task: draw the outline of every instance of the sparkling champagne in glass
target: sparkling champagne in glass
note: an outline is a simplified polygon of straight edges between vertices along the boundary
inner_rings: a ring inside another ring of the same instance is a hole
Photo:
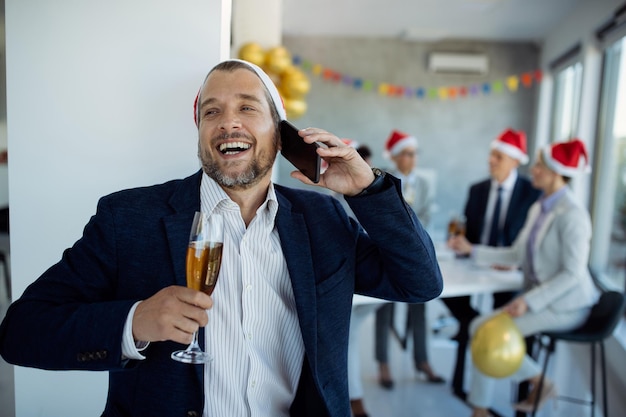
[[[213,213],[209,216],[204,213],[196,212],[193,221],[186,257],[186,273],[187,287],[211,295],[217,282],[221,265],[223,242],[223,219],[221,215]],[[210,362],[212,358],[209,354],[201,350],[198,343],[198,332],[194,332],[191,344],[184,350],[173,352],[171,356],[174,360],[186,363],[199,364]]]

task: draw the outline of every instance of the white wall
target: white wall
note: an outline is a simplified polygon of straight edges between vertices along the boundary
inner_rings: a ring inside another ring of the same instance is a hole
[[[583,78],[577,131],[576,136],[586,143],[590,152],[590,159],[593,160],[594,141],[596,131],[601,78],[602,53],[595,39],[595,31],[612,16],[615,10],[622,4],[624,0],[582,0],[572,11],[559,22],[543,41],[541,59],[541,64],[547,75],[542,83],[536,129],[536,145],[541,146],[550,142],[550,111],[552,106],[553,78],[547,71],[552,62],[577,44],[581,45],[581,61],[583,65]],[[581,202],[588,204],[590,196],[591,176],[581,180],[575,180],[572,186]]]
[[[602,75],[602,51],[595,39],[595,31],[612,16],[615,10],[623,4],[623,0],[582,0],[544,39],[541,57],[542,68],[547,71],[549,64],[579,42],[581,46],[581,61],[583,65],[583,73],[580,109],[576,135],[586,143],[591,154],[595,147],[600,90]],[[610,338],[607,344],[607,365],[609,385],[609,407],[613,412],[623,410],[626,405],[626,400],[618,393],[623,392],[626,379],[626,370],[621,365],[626,357],[626,347],[615,338]],[[536,138],[540,146],[550,141],[549,135],[553,81],[552,76],[547,72],[541,85],[540,99],[538,108]],[[583,181],[577,180],[572,184],[579,199],[590,207],[590,199],[591,175]],[[587,384],[588,365],[584,365],[585,377],[581,379],[581,384]],[[599,232],[594,223],[594,237]],[[592,249],[597,246],[597,242],[593,242]],[[601,167],[592,167],[598,171]],[[589,156],[593,161],[593,155]]]
[[[8,142],[11,160],[9,165],[13,283],[14,299],[49,266],[59,260],[63,250],[80,237],[83,227],[94,212],[98,197],[122,188],[151,184],[188,175],[198,169],[196,154],[197,136],[192,116],[192,102],[199,86],[208,69],[228,54],[230,0],[187,0],[175,3],[163,0],[81,0],[6,0]],[[15,368],[16,416],[75,416],[98,415],[102,412],[107,388],[107,373],[53,372]]]

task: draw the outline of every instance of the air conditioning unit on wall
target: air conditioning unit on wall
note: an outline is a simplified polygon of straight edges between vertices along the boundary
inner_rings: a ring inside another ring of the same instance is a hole
[[[429,71],[437,73],[475,74],[486,74],[488,70],[488,58],[485,54],[469,53],[433,52],[431,52],[428,58],[428,67]]]

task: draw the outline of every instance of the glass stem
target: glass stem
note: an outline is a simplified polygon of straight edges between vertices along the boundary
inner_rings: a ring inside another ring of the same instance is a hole
[[[189,346],[188,345],[187,351],[200,351],[200,349],[198,341],[198,331],[195,331],[192,336],[192,341]]]

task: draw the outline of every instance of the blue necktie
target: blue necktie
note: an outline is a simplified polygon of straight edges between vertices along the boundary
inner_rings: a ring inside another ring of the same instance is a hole
[[[497,190],[497,197],[496,202],[493,213],[488,244],[490,246],[500,246],[502,243],[502,237],[500,231],[499,224],[499,220],[502,202],[502,186],[499,186]]]

